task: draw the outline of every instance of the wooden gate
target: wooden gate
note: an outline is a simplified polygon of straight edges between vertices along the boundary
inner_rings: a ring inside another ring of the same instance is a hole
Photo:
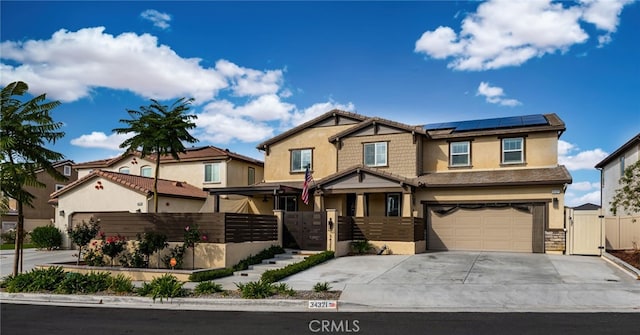
[[[325,251],[327,246],[326,238],[327,239],[326,212],[284,212],[284,232],[283,241],[284,247],[297,249],[317,251]]]
[[[571,242],[570,254],[589,255],[600,255],[601,250],[598,248],[601,246],[602,232],[602,224],[597,211],[584,211],[572,210],[570,218]]]

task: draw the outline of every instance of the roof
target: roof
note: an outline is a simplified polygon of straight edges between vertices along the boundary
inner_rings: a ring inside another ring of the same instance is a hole
[[[334,109],[313,119],[288,130],[276,136],[257,145],[257,150],[263,150],[267,147],[299,132],[304,129],[308,128],[312,126],[320,123],[326,120],[337,116],[342,117],[358,122],[358,123],[366,120],[368,117],[355,113],[348,112],[336,109]]]
[[[96,170],[86,176],[77,180],[61,189],[51,194],[50,198],[56,198],[69,191],[98,177],[100,177],[140,193],[148,195],[153,194],[153,188],[154,178],[133,175],[101,170]],[[175,197],[204,199],[207,197],[207,193],[196,187],[184,182],[162,179],[158,179],[158,194],[161,195]]]
[[[380,124],[390,127],[402,130],[409,132],[417,132],[421,134],[427,134],[421,126],[413,126],[377,117],[371,117],[360,123],[352,127],[330,137],[328,138],[329,142],[333,142],[338,139],[349,135],[355,132],[363,129],[371,125]]]
[[[628,142],[627,142],[604,159],[595,166],[596,168],[600,169],[618,157],[623,154],[629,149],[635,145],[640,145],[640,133],[631,138]]]
[[[212,194],[231,194],[253,196],[253,195],[280,194],[300,193],[303,188],[303,181],[293,181],[289,182],[263,182],[252,185],[245,186],[218,188],[205,188],[204,190]]]
[[[185,153],[179,153],[179,160],[175,160],[172,156],[162,156],[160,160],[163,163],[171,163],[200,161],[228,159],[234,159],[261,166],[265,165],[262,161],[232,152],[227,149],[223,149],[213,146],[202,146],[204,147],[186,148]],[[117,157],[109,159],[105,159],[75,164],[73,168],[97,168],[97,169],[110,167],[116,163],[133,155],[140,158],[142,156],[140,152],[132,152],[130,153],[125,153]],[[155,155],[149,155],[144,158],[155,162]]]
[[[589,203],[585,203],[585,204],[575,207],[572,208],[575,210],[598,210],[602,207],[600,206],[595,204]]]
[[[389,180],[403,184],[414,186],[418,186],[414,179],[410,179],[378,169],[369,167],[362,165],[356,165],[334,174],[326,177],[320,180],[317,184],[320,187],[329,183],[340,179],[351,174],[364,172],[373,175]]]
[[[434,138],[472,136],[486,134],[500,134],[510,132],[549,131],[553,130],[563,132],[566,128],[564,122],[555,114],[534,114],[532,115],[516,116],[497,118],[471,120],[451,122],[428,124],[424,126],[425,131]]]
[[[56,168],[67,165],[73,165],[74,163],[74,161],[70,160],[59,160],[61,161],[56,161],[52,163],[52,167],[55,168]],[[42,172],[45,170],[43,169],[39,169],[35,171],[37,173]]]
[[[517,169],[480,171],[431,173],[418,177],[417,180],[420,186],[429,187],[468,187],[491,186],[524,185],[537,185],[568,184],[572,182],[572,178],[565,166],[557,166],[559,167],[547,168]]]

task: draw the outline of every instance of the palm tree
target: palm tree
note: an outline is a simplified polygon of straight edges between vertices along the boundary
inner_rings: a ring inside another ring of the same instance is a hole
[[[1,91],[0,148],[2,159],[0,170],[0,187],[5,195],[16,200],[18,209],[18,222],[16,233],[15,253],[13,275],[18,274],[18,263],[22,272],[21,254],[23,241],[24,220],[23,205],[32,206],[33,195],[25,190],[24,186],[39,187],[45,187],[45,184],[37,180],[36,171],[43,170],[57,180],[63,181],[68,179],[54,168],[52,162],[63,159],[64,155],[49,149],[45,147],[45,143],[54,143],[65,135],[59,129],[63,126],[62,122],[54,122],[49,113],[52,109],[60,105],[59,101],[45,102],[46,94],[42,94],[30,100],[23,102],[17,98],[26,94],[28,90],[28,84],[19,81],[8,84]]]
[[[198,141],[187,131],[197,126],[190,120],[198,118],[192,114],[184,114],[189,110],[189,106],[194,100],[193,98],[187,99],[183,97],[175,101],[170,107],[160,104],[157,100],[151,99],[152,103],[148,106],[141,106],[139,110],[127,110],[132,119],[121,119],[120,122],[128,126],[112,130],[119,134],[135,134],[121,144],[119,148],[126,148],[127,153],[139,151],[142,157],[154,155],[156,161],[153,190],[154,194],[154,212],[158,212],[158,202],[157,187],[159,175],[160,157],[170,155],[175,159],[179,161],[179,153],[187,152],[183,142],[194,143]]]

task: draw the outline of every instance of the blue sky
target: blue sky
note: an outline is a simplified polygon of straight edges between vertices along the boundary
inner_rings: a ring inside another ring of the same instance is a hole
[[[191,110],[198,115],[196,135],[202,145],[214,145],[261,159],[263,154],[255,149],[256,144],[298,124],[334,108],[416,124],[556,112],[568,126],[559,143],[559,161],[570,169],[574,182],[567,191],[566,202],[572,206],[588,202],[599,203],[599,172],[592,167],[640,131],[640,47],[637,33],[640,29],[640,6],[637,2],[622,0],[564,2],[494,0],[483,2],[448,1],[428,2],[183,2],[162,1],[115,2],[1,1],[0,85],[17,80],[27,81],[33,93],[47,93],[47,97],[64,103],[52,112],[55,119],[64,122],[66,137],[52,147],[77,162],[112,157],[122,152],[117,148],[124,138],[110,130],[123,125],[117,121],[128,117],[126,110],[149,104],[150,97],[169,103],[183,96],[197,99]]]

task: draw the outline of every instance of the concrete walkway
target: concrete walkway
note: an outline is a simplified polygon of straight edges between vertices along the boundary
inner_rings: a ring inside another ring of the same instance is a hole
[[[51,251],[32,249],[24,249],[23,254],[23,272],[28,272],[35,268],[36,265],[58,262],[71,262],[76,261],[78,250],[57,250]],[[15,250],[0,250],[0,278],[7,276],[13,273],[13,266]]]

